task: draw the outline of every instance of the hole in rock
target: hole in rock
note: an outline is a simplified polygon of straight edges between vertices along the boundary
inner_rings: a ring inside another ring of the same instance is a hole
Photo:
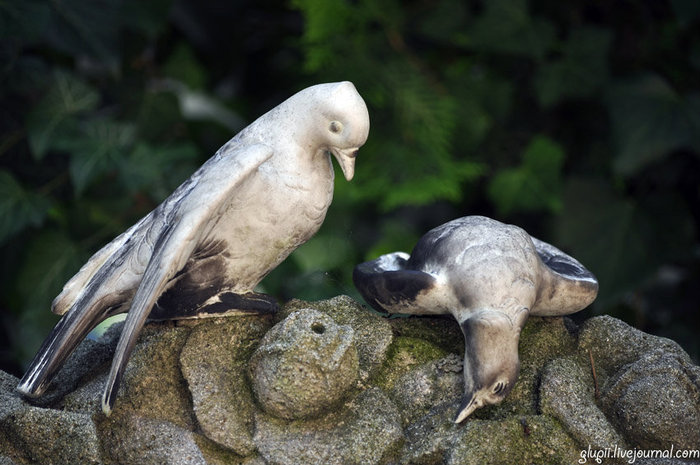
[[[325,327],[322,323],[316,322],[312,324],[311,328],[314,333],[318,334],[322,334],[324,333],[326,328]]]

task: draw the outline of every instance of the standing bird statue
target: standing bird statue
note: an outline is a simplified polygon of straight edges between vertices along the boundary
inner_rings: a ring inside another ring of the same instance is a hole
[[[455,422],[460,423],[478,408],[502,401],[513,387],[519,372],[518,344],[520,332],[529,315],[556,316],[577,312],[592,303],[598,293],[598,283],[594,276],[577,261],[548,243],[533,238],[521,228],[479,216],[468,216],[451,221],[428,232],[419,240],[410,255],[400,252],[383,255],[376,259],[356,266],[353,273],[354,283],[364,298],[373,308],[384,312],[410,314],[452,314],[459,324],[465,338],[464,372],[464,394]]]
[[[102,409],[108,415],[112,410],[125,367],[145,321],[215,316],[229,314],[274,312],[278,305],[272,297],[253,292],[254,287],[296,248],[312,237],[321,226],[333,197],[334,175],[331,154],[336,158],[346,179],[352,180],[357,153],[368,137],[369,119],[367,106],[351,82],[339,82],[312,86],[297,93],[259,118],[235,136],[155,209],[129,229],[93,255],[53,301],[52,311],[63,316],[44,342],[16,389],[25,396],[38,397],[46,390],[51,380],[73,350],[94,327],[109,316],[128,312],[114,356],[102,400]]]

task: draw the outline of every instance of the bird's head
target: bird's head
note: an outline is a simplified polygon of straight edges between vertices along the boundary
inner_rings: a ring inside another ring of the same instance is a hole
[[[460,323],[465,337],[464,378],[465,385],[464,394],[455,422],[460,423],[477,409],[487,405],[496,404],[502,401],[512,389],[518,376],[519,370],[518,344],[520,331],[529,313],[527,309],[522,309],[513,317],[501,311],[493,310],[480,311],[472,314],[465,320]]]
[[[319,149],[331,153],[337,160],[343,172],[344,176],[349,182],[354,176],[355,159],[359,149],[367,140],[370,125],[368,111],[364,101],[350,81],[317,85],[308,89],[313,95],[314,104],[309,109],[310,113],[308,117],[312,118],[314,131],[312,138]]]

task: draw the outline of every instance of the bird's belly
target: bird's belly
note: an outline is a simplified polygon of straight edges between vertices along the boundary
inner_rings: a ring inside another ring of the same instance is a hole
[[[283,184],[253,185],[243,191],[224,212],[210,234],[211,239],[225,241],[226,247],[221,253],[225,263],[225,284],[235,292],[244,292],[252,290],[266,275],[280,263],[297,247],[313,236],[321,226],[332,198],[332,181],[312,190],[308,189],[291,188]],[[264,178],[257,183],[264,183]]]

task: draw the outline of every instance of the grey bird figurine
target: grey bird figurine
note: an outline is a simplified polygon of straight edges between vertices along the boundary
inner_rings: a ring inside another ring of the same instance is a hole
[[[402,252],[391,253],[356,266],[353,275],[354,283],[367,302],[378,311],[408,314],[452,314],[460,325],[465,339],[464,372],[464,394],[455,422],[461,422],[480,407],[500,402],[511,391],[519,373],[518,343],[520,332],[529,315],[556,316],[577,312],[592,303],[598,293],[598,283],[595,277],[576,260],[549,244],[531,237],[523,229],[480,216],[468,216],[448,222],[426,233],[417,243],[410,256]]]
[[[252,312],[261,313],[274,312],[278,305],[272,297],[252,292],[254,287],[295,249],[314,235],[322,224],[333,197],[334,173],[330,155],[334,155],[347,181],[352,180],[356,154],[368,137],[369,121],[367,106],[351,82],[341,82],[312,86],[297,93],[259,118],[235,136],[155,209],[133,226],[97,252],[65,286],[52,305],[52,311],[63,316],[41,347],[17,388],[19,392],[29,397],[41,396],[68,356],[89,331],[106,318],[118,313],[128,313],[115,353],[102,400],[102,409],[107,415],[111,412],[125,367],[145,320],[190,318]]]

